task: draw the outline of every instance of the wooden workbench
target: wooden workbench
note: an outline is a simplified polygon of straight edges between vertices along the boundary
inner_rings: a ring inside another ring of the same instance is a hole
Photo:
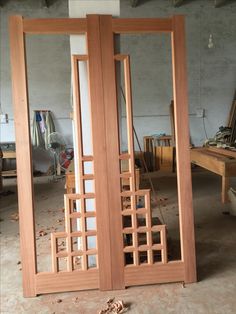
[[[228,201],[228,197],[227,193],[229,188],[229,184],[230,178],[236,176],[236,152],[228,150],[221,148],[211,147],[205,148],[195,148],[191,149],[191,162],[212,172],[222,176],[222,193],[221,198],[223,203],[226,203]]]

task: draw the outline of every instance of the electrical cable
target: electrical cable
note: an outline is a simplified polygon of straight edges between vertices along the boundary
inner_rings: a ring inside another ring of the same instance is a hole
[[[207,141],[208,140],[208,136],[206,130],[205,121],[205,117],[204,114],[202,118],[204,131]]]

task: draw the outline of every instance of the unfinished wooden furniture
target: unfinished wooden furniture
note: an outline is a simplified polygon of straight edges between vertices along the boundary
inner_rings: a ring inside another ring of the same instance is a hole
[[[159,170],[169,172],[173,172],[174,168],[174,149],[176,149],[172,146],[156,146],[155,149],[155,170]]]
[[[169,135],[165,135],[167,136],[144,136],[143,140],[144,144],[144,154],[146,163],[149,170],[150,171],[155,171],[160,170],[172,172],[174,168],[174,148],[172,143],[173,137]]]
[[[163,19],[118,19],[103,15],[89,15],[85,18],[67,19],[24,19],[20,16],[10,16],[10,37],[14,114],[15,120],[18,175],[18,192],[22,271],[24,296],[28,297],[43,293],[100,288],[104,290],[122,289],[127,286],[182,281],[189,283],[196,281],[195,249],[189,145],[187,87],[185,40],[184,29],[184,19],[181,15]],[[31,140],[24,40],[27,34],[66,34],[87,35],[87,55],[72,55],[74,106],[74,119],[77,154],[75,161],[78,167],[78,194],[65,194],[65,232],[51,234],[52,270],[44,273],[37,271],[34,222],[34,198],[32,176]],[[152,224],[150,205],[150,190],[136,190],[135,177],[132,108],[132,98],[129,55],[114,55],[114,34],[145,34],[162,32],[171,33],[172,45],[173,78],[176,143],[181,250],[181,259],[176,261],[168,261],[167,254],[166,225]],[[92,131],[93,143],[93,152],[91,156],[84,155],[82,147],[82,127],[79,82],[79,69],[77,65],[84,61],[88,70]],[[115,63],[120,63],[124,68],[128,142],[128,152],[124,154],[119,151],[119,132],[117,102]],[[125,177],[130,180],[130,191],[120,191],[120,180]],[[120,160],[129,160],[129,172],[125,175],[120,171]],[[122,202],[129,196],[132,207],[123,210]],[[92,173],[85,173],[84,162],[92,163]],[[124,235],[129,234],[132,239],[131,244],[124,243]],[[67,260],[64,271],[60,269],[60,258]],[[62,252],[58,243],[61,238],[65,239],[65,246]],[[124,226],[124,217],[130,217],[131,226]],[[139,226],[139,214],[144,218],[145,225]],[[139,243],[140,234],[146,239],[145,243]],[[94,222],[91,230],[88,223],[90,217]],[[79,261],[82,267],[76,268],[74,260]],[[77,238],[77,246],[73,247],[73,238]],[[95,237],[91,248],[89,237]],[[142,198],[142,208],[136,206]],[[92,189],[88,189],[87,181],[90,181]],[[153,233],[157,233],[159,237],[152,237]],[[159,242],[155,243],[155,238],[160,238]],[[156,260],[156,256],[161,256],[160,260]],[[72,223],[75,218],[78,224]]]
[[[222,188],[221,197],[222,203],[226,203],[228,200],[228,192],[229,188],[230,178],[236,176],[236,152],[227,150],[222,148],[211,147],[205,148],[207,147],[201,148],[195,148],[191,149],[191,162],[210,171],[219,175],[222,177]]]

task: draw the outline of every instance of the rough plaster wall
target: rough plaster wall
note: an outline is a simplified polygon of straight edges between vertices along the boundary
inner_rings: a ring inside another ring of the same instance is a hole
[[[187,55],[189,94],[190,130],[192,140],[195,145],[201,145],[205,138],[202,118],[196,118],[196,108],[202,107],[206,110],[205,124],[208,137],[212,136],[217,132],[219,127],[226,124],[236,84],[236,2],[229,1],[225,6],[215,9],[213,0],[184,1],[183,5],[177,9],[172,6],[172,1],[154,0],[139,0],[139,5],[135,8],[131,8],[129,0],[121,0],[121,17],[168,17],[174,14],[184,14],[186,18]],[[134,107],[134,123],[140,139],[145,135],[163,132],[170,133],[170,125],[168,113],[169,105],[172,96],[171,83],[170,42],[167,35],[159,36],[121,36],[121,52],[131,53],[132,63],[133,101]],[[214,48],[208,49],[209,34],[213,34]],[[126,146],[126,142],[123,138],[123,145]],[[125,118],[123,118],[123,128],[125,123]]]
[[[205,137],[203,128],[202,119],[196,118],[196,108],[203,107],[206,111],[206,127],[208,136],[213,136],[220,125],[224,125],[226,122],[236,83],[236,2],[231,2],[219,9],[214,9],[212,0],[185,1],[184,5],[179,8],[173,8],[171,1],[155,0],[139,0],[139,7],[131,8],[129,0],[121,0],[121,17],[166,17],[176,14],[186,14],[186,22],[188,58],[188,71],[190,118],[191,138],[196,145],[202,144]],[[167,35],[160,36],[146,36],[141,38],[137,36],[121,37],[121,51],[131,54],[134,102],[134,122],[140,139],[145,135],[163,132],[170,133],[170,126],[168,112],[168,106],[172,97],[171,82],[170,43]],[[70,62],[69,38],[65,36],[49,36],[43,37],[37,36],[27,39],[28,64],[29,63],[30,102],[32,109],[49,108],[54,112],[57,129],[64,134],[68,142],[71,142],[71,122],[68,118],[70,107]],[[9,0],[0,11],[1,17],[1,66],[0,70],[1,78],[1,98],[2,110],[9,114],[9,124],[0,125],[0,141],[14,140],[14,133],[11,90],[8,31],[7,19],[9,15],[18,14],[28,17],[68,17],[68,2],[64,0],[53,0],[49,9],[41,7],[41,1],[20,0],[22,1]],[[210,32],[213,34],[214,48],[209,50],[207,46]]]
[[[71,110],[70,101],[71,80],[69,36],[62,35],[58,36],[50,35],[46,36],[36,35],[27,35],[26,39],[29,91],[30,112],[31,116],[34,109],[49,109],[53,112],[56,129],[64,135],[68,144],[72,144],[72,130],[71,121],[68,116]],[[68,17],[68,2],[64,0],[50,0],[51,6],[48,8],[42,8],[41,1],[23,0],[19,1],[13,0],[8,0],[0,11],[1,17],[1,76],[1,97],[2,111],[9,114],[9,123],[1,126],[0,141],[14,141],[15,136],[14,131],[14,127],[12,101],[11,78],[10,67],[8,21],[8,16],[17,14],[32,18],[36,17],[41,18],[45,18]]]

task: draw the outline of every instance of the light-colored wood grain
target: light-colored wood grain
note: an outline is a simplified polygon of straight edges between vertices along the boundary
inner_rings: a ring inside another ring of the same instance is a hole
[[[135,170],[135,166],[134,162],[135,162],[134,149],[134,145],[133,124],[133,119],[132,98],[132,94],[131,79],[130,60],[129,55],[125,56],[123,61],[124,65],[124,75],[125,87],[126,109],[127,130],[128,150],[128,154],[130,155],[129,164],[129,171],[131,174],[131,183],[130,181],[131,189],[132,191],[136,191],[136,183]]]
[[[148,18],[132,18],[134,19],[128,18],[122,18],[118,19],[113,19],[112,22],[112,28],[114,33],[121,34],[127,34],[131,33],[133,34],[140,33],[138,34],[150,33],[167,32],[171,32],[172,30],[172,19],[164,18],[166,19]]]
[[[19,211],[20,235],[22,272],[23,284],[23,292],[25,297],[32,297],[36,295],[35,285],[36,263],[35,241],[34,218],[34,200],[32,166],[31,139],[30,130],[30,122],[28,100],[28,94],[26,70],[25,51],[25,47],[23,29],[23,20],[21,16],[11,16],[9,21],[10,37],[10,54],[11,62],[12,84],[15,128],[17,168],[18,205]]]
[[[173,170],[174,151],[174,147],[172,146],[156,146],[155,149],[155,155],[156,163],[155,161],[156,169],[165,171],[172,172]]]
[[[52,274],[54,273],[38,273],[36,276],[36,294],[40,294],[71,291],[83,290],[92,289],[97,289],[99,286],[99,274],[97,269],[91,269],[87,271],[79,271],[81,270],[70,272],[63,272]]]
[[[204,151],[206,150],[199,149],[201,150],[195,149],[191,149],[190,153],[191,155],[191,162],[206,169],[215,173],[222,176],[225,175],[225,164],[224,160],[221,160],[214,155],[206,154],[208,153]]]
[[[58,264],[56,256],[57,254],[57,248],[56,239],[54,233],[51,233],[51,250],[52,266],[52,271],[53,273],[57,273],[58,271]]]
[[[213,152],[217,152],[215,153],[221,154],[225,156],[228,156],[236,159],[236,151],[231,150],[222,148],[214,147],[208,147],[208,151],[209,150]]]
[[[109,203],[108,188],[107,155],[106,130],[103,82],[103,75],[102,71],[103,67],[102,62],[100,29],[100,23],[99,16],[95,15],[88,15],[87,20],[87,45],[89,60],[89,88],[91,107],[92,135],[95,137],[93,142],[94,162],[95,183],[96,199],[97,223],[98,235],[97,235],[99,255],[99,264],[100,290],[111,290],[113,283],[112,279],[111,250],[110,225],[110,212]]]
[[[180,215],[179,214],[180,224],[181,250],[182,261],[184,261],[185,281],[187,283],[196,282],[196,268],[195,245],[193,210],[192,197],[192,186],[190,162],[189,142],[190,144],[189,133],[188,108],[187,87],[186,53],[185,40],[185,31],[184,16],[174,16],[172,20],[173,21],[172,44],[173,81],[174,99],[175,132],[176,134],[176,152],[178,191],[178,200]]]
[[[236,158],[234,158],[235,154],[234,152],[231,152],[224,149],[215,148],[195,148],[191,149],[191,162],[216,174],[222,176],[222,184],[221,197],[222,203],[228,203],[228,193],[230,177],[236,176]]]
[[[73,270],[72,267],[72,255],[71,257],[72,249],[72,240],[71,236],[72,230],[71,231],[72,226],[71,219],[71,207],[70,209],[71,204],[70,199],[65,195],[64,195],[65,213],[65,230],[67,234],[66,241],[67,262],[67,271],[71,272]]]
[[[185,279],[184,267],[184,263],[180,261],[170,262],[166,264],[159,263],[154,265],[149,265],[135,266],[125,267],[125,284],[128,286],[140,285],[151,284],[161,283],[174,282],[184,281]]]
[[[14,151],[3,151],[2,154],[3,152],[3,157],[1,158],[6,159],[15,159],[16,157],[16,152]]]
[[[171,128],[172,144],[174,147],[175,145],[175,130],[174,115],[174,103],[172,99],[170,105],[169,111],[170,109],[170,116]]]
[[[116,77],[114,55],[114,36],[112,30],[112,16],[100,16],[101,56],[102,60],[103,95],[104,99],[105,119],[106,152],[108,190],[109,216],[111,252],[112,289],[124,289],[124,260],[122,254],[121,254],[123,246],[121,211],[120,186],[119,143],[118,114],[116,88]]]
[[[66,173],[66,181],[65,185],[67,194],[73,193],[75,190],[75,174],[73,173]]]
[[[17,176],[17,170],[4,170],[6,171],[2,171],[2,177],[10,177]]]
[[[24,19],[23,24],[23,29],[24,33],[31,34],[66,34],[70,35],[75,34],[85,34],[87,29],[86,20],[85,18],[62,18],[48,19],[44,18],[46,19]]]

